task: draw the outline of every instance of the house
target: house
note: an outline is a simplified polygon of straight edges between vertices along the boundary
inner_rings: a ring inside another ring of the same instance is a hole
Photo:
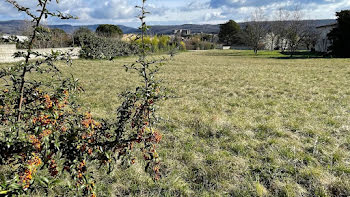
[[[265,37],[262,40],[262,45],[264,46],[264,50],[274,50],[278,49],[284,51],[289,49],[288,43],[289,44],[288,40],[284,38],[282,38],[275,34],[271,32],[269,33],[267,33]]]
[[[178,29],[174,30],[174,34],[177,36],[182,36],[182,37],[191,35],[191,30],[187,29],[179,29],[177,30]]]
[[[315,49],[318,52],[328,52],[328,48],[330,47],[332,43],[331,42],[328,38],[327,36],[333,28],[337,27],[337,23],[333,24],[332,24],[315,27],[320,31],[320,37],[317,42]]]

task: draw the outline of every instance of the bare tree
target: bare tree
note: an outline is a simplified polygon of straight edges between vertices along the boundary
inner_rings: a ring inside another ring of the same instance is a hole
[[[44,23],[42,22],[37,26],[41,28],[41,32],[39,34],[37,31],[35,38],[32,43],[32,48],[47,48],[48,39],[47,38],[48,27],[45,27]],[[29,38],[33,37],[33,33],[35,28],[35,23],[31,21],[25,21],[22,32],[20,33],[24,36],[26,36]],[[23,46],[24,48],[26,47],[24,46]],[[27,45],[26,43],[25,45]],[[47,36],[44,36],[45,35]]]
[[[263,45],[263,41],[265,37],[267,32],[266,23],[266,18],[263,10],[261,9],[256,9],[252,14],[250,18],[250,20],[244,30],[244,39],[247,45],[253,48],[255,54],[257,54],[259,49],[261,49]]]
[[[284,29],[285,33],[286,44],[291,55],[291,57],[295,54],[296,50],[300,47],[308,36],[312,36],[312,37],[316,36],[315,34],[311,32],[313,28],[307,23],[303,20],[303,14],[300,8],[301,7],[296,6],[293,11],[286,11],[284,12],[289,12],[289,20],[286,21]]]
[[[267,40],[270,46],[270,50],[273,50],[274,47],[279,48],[283,52],[288,49],[291,53],[291,57],[300,46],[305,46],[308,50],[312,50],[315,46],[320,35],[319,31],[316,29],[316,25],[311,21],[305,21],[302,14],[300,7],[297,6],[292,10],[279,9],[273,17],[271,22],[269,26]]]
[[[316,24],[312,21],[308,21],[305,26],[305,29],[302,42],[308,50],[314,51],[317,43],[321,35],[321,32],[316,28]]]
[[[276,21],[271,21],[269,26],[268,29],[266,40],[267,41],[270,48],[269,48],[272,52],[276,47],[279,36],[278,33],[279,25],[278,27],[278,22]]]
[[[272,24],[270,28],[270,32],[273,33],[274,37],[271,37],[271,42],[275,42],[276,48],[278,48],[282,51],[286,50],[287,46],[287,42],[286,38],[288,22],[290,19],[290,14],[288,11],[281,8],[282,9],[279,9],[277,13],[273,16],[273,20]]]

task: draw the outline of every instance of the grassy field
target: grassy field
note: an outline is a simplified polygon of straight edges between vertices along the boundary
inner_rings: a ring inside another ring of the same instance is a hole
[[[158,182],[153,182],[139,163],[126,170],[118,169],[108,176],[102,174],[98,175],[98,196],[121,196],[125,195],[138,196],[350,196],[350,59],[325,59],[306,56],[298,56],[294,59],[289,59],[284,55],[274,52],[262,52],[256,57],[252,52],[236,51],[213,51],[182,52],[163,67],[158,77],[165,79],[163,83],[168,89],[172,97],[160,104],[159,114],[163,119],[158,128],[163,132],[164,139],[159,148],[162,164],[163,178]],[[85,92],[79,96],[85,110],[90,110],[94,116],[101,118],[114,117],[116,109],[120,103],[118,94],[127,89],[133,88],[138,81],[135,73],[126,73],[121,66],[134,58],[123,58],[112,61],[75,60],[72,68],[64,69],[65,74],[71,73],[84,84]]]

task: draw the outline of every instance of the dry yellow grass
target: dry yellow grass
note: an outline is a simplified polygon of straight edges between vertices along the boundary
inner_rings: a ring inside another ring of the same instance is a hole
[[[200,51],[181,53],[163,67],[159,75],[172,97],[160,104],[159,114],[163,119],[158,127],[164,133],[164,140],[159,148],[162,161],[163,178],[155,183],[143,172],[142,165],[138,164],[126,170],[118,169],[108,176],[99,173],[98,192],[99,196],[290,196],[350,196],[350,59],[285,59],[278,53],[263,52],[255,58],[250,52],[234,51]],[[118,94],[127,89],[133,88],[138,81],[135,73],[125,73],[121,65],[131,62],[134,58],[121,58],[113,62],[105,61],[76,60],[72,68],[64,69],[65,74],[71,73],[83,83],[86,91],[78,97],[85,110],[90,110],[97,118],[112,118],[116,116],[115,110],[120,103]]]

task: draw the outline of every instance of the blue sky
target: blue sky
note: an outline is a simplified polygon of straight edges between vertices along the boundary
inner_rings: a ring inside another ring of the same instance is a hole
[[[326,19],[335,18],[335,12],[346,9],[350,9],[350,0],[148,0],[147,5],[152,14],[147,19],[148,23],[152,25],[163,24],[182,24],[186,23],[201,24],[217,24],[232,19],[239,22],[248,20],[249,16],[255,9],[259,8],[263,10],[268,20],[272,20],[279,9],[290,9],[296,7],[301,7],[304,19]],[[58,9],[62,11],[79,17],[79,19],[69,22],[65,21],[62,23],[81,24],[99,24],[103,23],[120,24],[128,25],[133,27],[137,26],[137,18],[136,20],[137,10],[133,7],[141,2],[140,0],[60,0],[60,4],[51,3],[50,9],[54,10]],[[21,19],[29,19],[20,14],[10,5],[3,0],[0,0],[0,20]],[[17,0],[29,7],[34,7],[36,0]],[[45,23],[52,24],[57,24],[62,22],[50,19]]]

